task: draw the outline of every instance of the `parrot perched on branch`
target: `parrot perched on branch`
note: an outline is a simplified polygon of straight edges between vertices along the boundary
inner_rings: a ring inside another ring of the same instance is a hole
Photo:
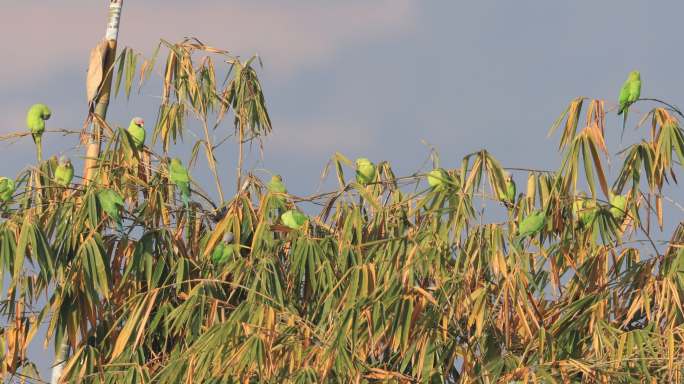
[[[524,238],[533,236],[539,232],[544,227],[546,220],[546,213],[543,211],[537,211],[524,218],[521,222],[519,226],[518,233],[516,241],[521,248]]]
[[[227,261],[234,251],[235,245],[230,243],[232,243],[234,239],[234,236],[232,232],[228,231],[225,234],[222,242],[216,245],[212,253],[212,261],[217,264],[221,264]]]
[[[611,214],[618,224],[621,224],[626,214],[627,202],[627,195],[619,195],[611,194],[610,198],[610,202],[611,206],[609,210]]]
[[[72,180],[74,175],[74,171],[73,166],[69,158],[63,156],[59,159],[59,163],[55,171],[54,177],[57,184],[63,187],[68,187]]]
[[[591,224],[594,220],[596,216],[597,210],[596,204],[594,200],[588,198],[584,192],[580,192],[573,203],[573,212],[576,219],[582,227],[586,227]]]
[[[38,162],[42,162],[42,136],[45,130],[45,121],[51,117],[51,110],[45,104],[39,103],[31,106],[28,111],[26,119],[27,127],[33,138],[36,147]]]
[[[295,230],[299,229],[306,223],[307,219],[306,215],[297,210],[289,210],[281,215],[281,219],[284,225],[290,228]]]
[[[517,189],[516,190],[516,185],[511,175],[506,175],[505,182],[505,190],[499,192],[499,198],[507,207],[511,208],[515,205]]]
[[[170,163],[169,168],[169,177],[170,181],[178,187],[180,191],[181,198],[186,209],[188,209],[189,205],[190,195],[190,179],[188,171],[183,165],[181,161],[177,158],[173,158]]]
[[[444,169],[440,168],[436,168],[432,170],[427,174],[427,181],[429,186],[433,188],[437,188],[445,185],[448,181],[448,175]]]
[[[15,184],[14,180],[6,177],[0,177],[0,201],[5,202],[9,201],[12,197],[15,190]]]
[[[366,185],[374,181],[376,172],[376,168],[374,164],[370,160],[366,158],[358,158],[355,163],[356,165],[356,179],[359,184]]]
[[[585,199],[582,204],[582,208],[579,215],[581,225],[584,227],[590,226],[595,220],[598,208],[595,201],[592,199]]]
[[[282,177],[279,175],[273,175],[267,186],[269,192],[276,194],[286,194],[287,190],[285,186],[282,181]],[[282,196],[276,196],[277,200],[282,202],[286,199]]]
[[[121,195],[115,191],[111,189],[104,189],[98,192],[97,197],[104,212],[111,218],[116,222],[118,231],[123,232],[123,228],[120,213],[120,209],[124,207],[124,201]]]
[[[629,106],[638,100],[640,96],[641,88],[640,71],[633,71],[629,73],[627,80],[623,84],[619,94],[619,105],[618,116],[624,113],[623,128],[623,135],[624,133],[624,127],[626,123]]]
[[[143,148],[145,142],[146,132],[144,126],[144,120],[139,117],[134,117],[131,121],[129,126],[127,130],[130,135],[137,150],[139,150]]]

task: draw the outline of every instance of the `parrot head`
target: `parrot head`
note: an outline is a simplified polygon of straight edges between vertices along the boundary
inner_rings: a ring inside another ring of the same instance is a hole
[[[69,158],[65,156],[61,156],[59,160],[59,165],[65,167],[69,167],[71,166],[71,162]]]
[[[274,182],[282,182],[282,177],[279,175],[274,175],[271,177],[271,181]]]
[[[140,117],[135,117],[132,119],[132,123],[142,128],[144,128],[144,119]]]
[[[51,112],[50,108],[46,105],[42,103],[39,103],[32,106],[31,109],[35,109],[42,120],[48,120],[51,116]]]
[[[234,234],[230,231],[226,231],[223,238],[224,242],[228,243],[232,243],[234,239]]]
[[[635,70],[636,71],[631,71],[629,74],[629,78],[632,80],[640,80],[640,72]]]
[[[365,158],[357,158],[355,162],[357,167],[371,165],[372,163],[369,159]]]
[[[609,199],[620,195],[620,191],[615,188],[613,188],[609,190]]]
[[[507,174],[505,178],[505,182],[508,183],[512,182],[513,180],[512,176],[509,174]]]
[[[176,167],[178,166],[182,166],[182,163],[180,159],[176,158],[172,158],[171,161],[171,165]]]

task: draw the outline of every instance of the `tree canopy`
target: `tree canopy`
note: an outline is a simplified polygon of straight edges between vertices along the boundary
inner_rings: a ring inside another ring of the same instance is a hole
[[[395,175],[390,162],[361,158],[355,162],[336,152],[323,173],[337,181],[338,189],[308,197],[287,194],[287,180],[263,181],[242,166],[242,145],[264,139],[272,128],[254,58],[244,61],[192,38],[176,43],[162,42],[149,60],[127,47],[113,62],[113,93],[129,96],[137,83],[142,87],[157,67],[157,57],[167,55],[161,70],[162,97],[148,142],[141,146],[129,132],[90,112],[88,122],[100,125],[103,149],[87,182],[78,176],[65,183],[57,174],[64,163],[51,156],[49,136],[42,138],[45,159],[0,183],[0,269],[4,280],[1,311],[6,321],[0,334],[1,376],[36,380],[37,371],[27,349],[41,327],[47,327],[46,343],[69,346],[62,379],[83,382],[170,383],[465,382],[680,382],[683,358],[684,228],[678,226],[664,243],[653,240],[650,233],[663,224],[663,186],[674,181],[684,159],[684,140],[679,109],[662,101],[639,99],[633,103],[655,106],[640,120],[647,134],[616,156],[623,160],[616,180],[608,180],[603,164],[612,159],[605,141],[607,105],[616,110],[616,102],[580,97],[573,100],[550,129],[560,136],[561,167],[551,171],[536,163],[527,170],[509,169],[484,149],[465,156],[461,163],[403,177]],[[240,169],[233,194],[226,195],[220,176],[230,165],[216,163],[214,132],[236,138],[236,163]],[[203,132],[180,169],[171,162],[170,148],[186,138],[187,121],[194,118]],[[216,201],[191,177],[196,164],[206,165],[215,180]],[[188,204],[182,201],[185,180],[190,184]],[[493,221],[485,210],[499,210]],[[226,80],[216,79],[225,68]]]

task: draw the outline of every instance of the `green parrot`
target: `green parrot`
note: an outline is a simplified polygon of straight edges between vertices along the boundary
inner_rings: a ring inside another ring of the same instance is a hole
[[[579,220],[581,212],[583,211],[584,207],[584,202],[586,199],[586,195],[584,192],[580,192],[576,198],[574,199],[572,207],[573,214],[576,220]]]
[[[276,194],[286,194],[287,190],[285,186],[282,181],[282,177],[279,175],[273,175],[267,186],[269,192]],[[275,198],[280,201],[284,201],[284,196],[278,196]]]
[[[512,207],[515,205],[517,189],[516,190],[516,185],[511,175],[506,175],[505,182],[505,190],[499,192],[499,199],[504,202],[507,207]]]
[[[366,185],[374,181],[375,177],[376,169],[375,165],[367,158],[358,158],[355,163],[356,163],[356,179],[359,184]]]
[[[129,126],[127,130],[130,135],[137,150],[140,150],[144,146],[146,133],[144,126],[144,120],[139,117],[134,117],[131,121]]]
[[[216,245],[212,253],[212,261],[217,264],[221,264],[227,261],[233,253],[235,245],[231,244],[234,238],[233,233],[228,231],[224,236],[223,241]]]
[[[5,177],[0,177],[0,201],[5,202],[11,199],[13,194],[15,190],[15,180]]]
[[[591,225],[595,218],[597,213],[597,207],[596,202],[592,199],[584,199],[579,215],[581,225],[584,227]]]
[[[618,115],[621,115],[624,111],[623,134],[627,118],[629,106],[637,100],[639,99],[641,90],[640,71],[633,71],[629,73],[627,80],[623,84],[619,94],[619,106]]]
[[[39,103],[31,106],[28,110],[26,120],[27,126],[33,138],[36,148],[38,161],[42,162],[42,136],[45,130],[45,121],[51,117],[51,111],[45,104]]]
[[[73,179],[74,174],[74,170],[69,158],[62,156],[59,161],[57,168],[55,170],[55,182],[63,187],[68,187]]]
[[[543,211],[536,211],[531,214],[523,219],[520,223],[518,231],[517,242],[520,246],[524,238],[533,236],[539,232],[544,227],[546,220],[546,213]]]
[[[111,189],[104,189],[97,192],[97,197],[104,212],[117,223],[117,227],[120,233],[123,230],[121,218],[119,210],[124,207],[124,201],[121,195],[115,191]]]
[[[186,209],[189,207],[190,191],[190,179],[188,171],[183,165],[181,161],[177,158],[173,158],[170,163],[169,168],[169,177],[171,182],[177,186],[180,190],[181,198]]]
[[[437,188],[445,185],[448,181],[448,175],[444,169],[440,168],[436,168],[432,170],[427,174],[427,181],[429,186],[433,188]]]
[[[517,189],[516,190],[516,185],[511,175],[508,175],[505,180],[506,192],[506,197],[509,202],[513,204],[515,204]]]
[[[623,220],[626,213],[627,199],[627,195],[619,195],[611,194],[610,201],[611,207],[609,211],[613,217],[618,223],[622,223]]]
[[[306,223],[307,219],[306,215],[297,210],[288,210],[281,215],[281,219],[284,225],[292,229],[299,229]]]

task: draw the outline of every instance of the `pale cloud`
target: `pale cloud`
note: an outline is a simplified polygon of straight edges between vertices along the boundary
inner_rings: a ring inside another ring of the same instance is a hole
[[[385,38],[397,38],[398,34],[412,29],[414,8],[410,0],[386,0],[382,1],[320,2],[249,2],[245,1],[205,3],[187,2],[168,4],[152,1],[125,1],[119,43],[150,53],[161,37],[174,41],[187,36],[196,36],[208,44],[227,49],[239,55],[246,56],[256,53],[263,57],[267,71],[281,79],[286,78],[298,70],[328,62],[342,49],[350,45],[366,43]],[[0,17],[0,38],[5,52],[12,52],[3,59],[0,83],[7,87],[38,80],[47,76],[57,76],[66,68],[78,67],[85,72],[89,49],[105,34],[106,2],[48,2],[33,2],[25,1],[3,5]]]

